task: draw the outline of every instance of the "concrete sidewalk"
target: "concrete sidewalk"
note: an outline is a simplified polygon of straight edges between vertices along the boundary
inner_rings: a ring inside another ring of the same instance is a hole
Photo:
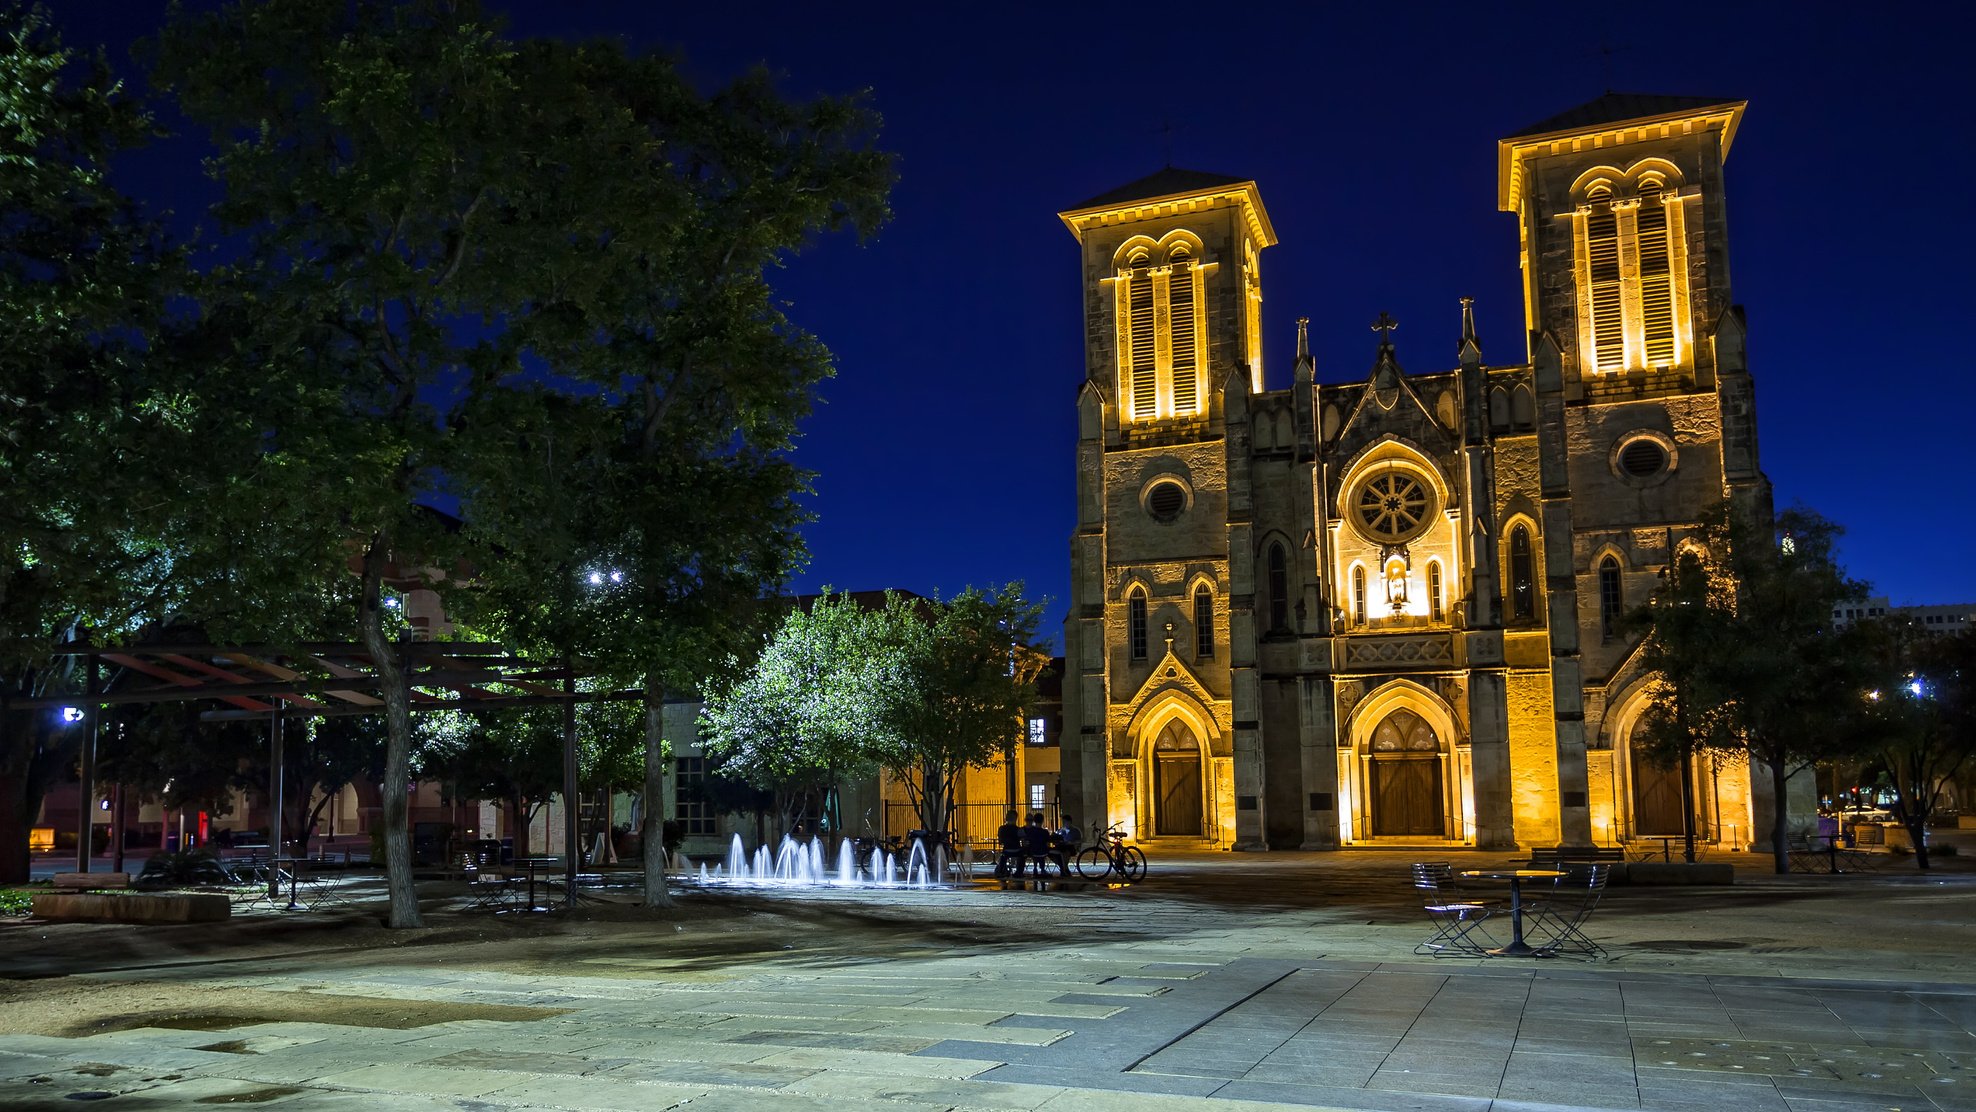
[[[150,1024],[76,1037],[51,1031],[0,1035],[0,1107],[69,1107],[100,1092],[103,1107],[151,1109],[252,1102],[287,1108],[849,1109],[853,1110],[1262,1108],[1499,1109],[1976,1110],[1976,875],[1771,877],[1748,861],[1731,890],[1614,889],[1591,926],[1613,957],[1601,962],[1426,960],[1410,953],[1426,928],[1401,877],[1409,851],[1348,854],[1158,855],[1149,883],[1121,889],[686,894],[677,920],[585,923],[580,915],[518,919],[436,913],[435,922],[472,924],[478,941],[322,950],[322,937],[219,956],[153,936],[118,963],[119,928],[0,930],[0,970],[43,976],[69,968],[93,971],[7,985],[7,1010],[98,992],[155,1002]],[[203,1013],[171,1015],[170,1000],[197,995]],[[716,910],[728,927],[695,926]]]

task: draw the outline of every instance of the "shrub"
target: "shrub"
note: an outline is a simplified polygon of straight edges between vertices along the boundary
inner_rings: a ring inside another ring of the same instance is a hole
[[[148,859],[134,886],[141,889],[151,890],[187,886],[228,886],[236,882],[216,857],[208,851],[196,849],[191,851],[153,855]]]

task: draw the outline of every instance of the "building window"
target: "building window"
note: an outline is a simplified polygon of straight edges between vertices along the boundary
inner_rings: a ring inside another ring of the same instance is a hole
[[[1215,268],[1197,259],[1198,247],[1183,232],[1172,233],[1158,245],[1134,246],[1119,261],[1117,289],[1119,324],[1121,394],[1128,400],[1127,417],[1136,422],[1164,416],[1194,417],[1204,408],[1201,369],[1204,361],[1201,308],[1205,276]]]
[[[1366,570],[1362,567],[1353,567],[1352,578],[1352,593],[1354,610],[1353,617],[1354,623],[1361,625],[1366,622]]]
[[[679,757],[675,763],[675,815],[682,827],[682,833],[687,836],[712,836],[717,834],[716,819],[709,804],[703,797],[705,770],[704,757]]]
[[[1214,618],[1213,595],[1204,583],[1198,586],[1194,594],[1194,621],[1196,637],[1196,656],[1202,658],[1211,658],[1214,654]]]
[[[1510,591],[1513,619],[1523,621],[1535,620],[1534,562],[1529,531],[1524,525],[1518,525],[1512,530],[1510,538]]]
[[[1128,621],[1131,658],[1135,660],[1144,660],[1147,655],[1147,599],[1143,589],[1135,587],[1128,598]]]
[[[1027,720],[1027,742],[1033,746],[1042,746],[1047,744],[1047,723],[1045,718],[1033,717]]]
[[[1427,571],[1431,620],[1438,622],[1444,620],[1445,616],[1443,597],[1443,585],[1441,565],[1436,561],[1429,563]]]
[[[1683,283],[1680,276],[1678,202],[1659,179],[1650,175],[1641,180],[1631,198],[1616,197],[1610,184],[1602,182],[1586,193],[1580,247],[1589,323],[1583,334],[1590,347],[1589,363],[1602,372],[1666,368],[1681,362]]]
[[[1624,369],[1624,349],[1623,300],[1620,271],[1620,251],[1617,216],[1609,189],[1594,189],[1588,199],[1594,207],[1585,220],[1585,255],[1590,297],[1591,329],[1596,368],[1603,371]]]
[[[1287,631],[1289,608],[1287,568],[1287,556],[1282,544],[1278,542],[1270,545],[1267,558],[1267,575],[1269,632]]]
[[[1046,809],[1048,789],[1046,784],[1040,783],[1030,783],[1029,788],[1029,809],[1033,811],[1041,811]]]
[[[1623,601],[1620,565],[1616,557],[1608,555],[1600,562],[1598,574],[1602,636],[1609,639],[1617,634],[1622,612]]]

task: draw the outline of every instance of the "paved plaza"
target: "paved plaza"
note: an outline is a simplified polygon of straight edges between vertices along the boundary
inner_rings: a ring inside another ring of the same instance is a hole
[[[1427,959],[1411,953],[1427,929],[1403,874],[1420,852],[1158,856],[1144,885],[914,891],[686,892],[677,911],[658,918],[603,900],[570,913],[497,915],[435,898],[425,931],[383,932],[372,909],[250,914],[216,928],[17,924],[0,928],[0,1107],[156,1109],[235,1103],[306,1109],[997,1110],[1352,1108],[1433,1110],[1672,1109],[1815,1112],[1976,1107],[1976,873],[1954,858],[1942,872],[1774,877],[1743,856],[1731,888],[1612,888],[1588,931],[1611,952],[1603,961]],[[1458,864],[1493,865],[1505,855],[1462,854]]]

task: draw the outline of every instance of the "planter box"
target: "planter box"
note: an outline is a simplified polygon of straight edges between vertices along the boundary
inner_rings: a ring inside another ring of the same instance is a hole
[[[221,921],[229,918],[232,904],[226,895],[210,893],[136,893],[44,892],[33,896],[34,917],[55,921],[86,921],[144,923],[188,923]]]
[[[1701,862],[1691,864],[1684,862],[1633,862],[1627,868],[1629,883],[1642,886],[1729,885],[1734,883],[1734,866],[1727,863]]]

